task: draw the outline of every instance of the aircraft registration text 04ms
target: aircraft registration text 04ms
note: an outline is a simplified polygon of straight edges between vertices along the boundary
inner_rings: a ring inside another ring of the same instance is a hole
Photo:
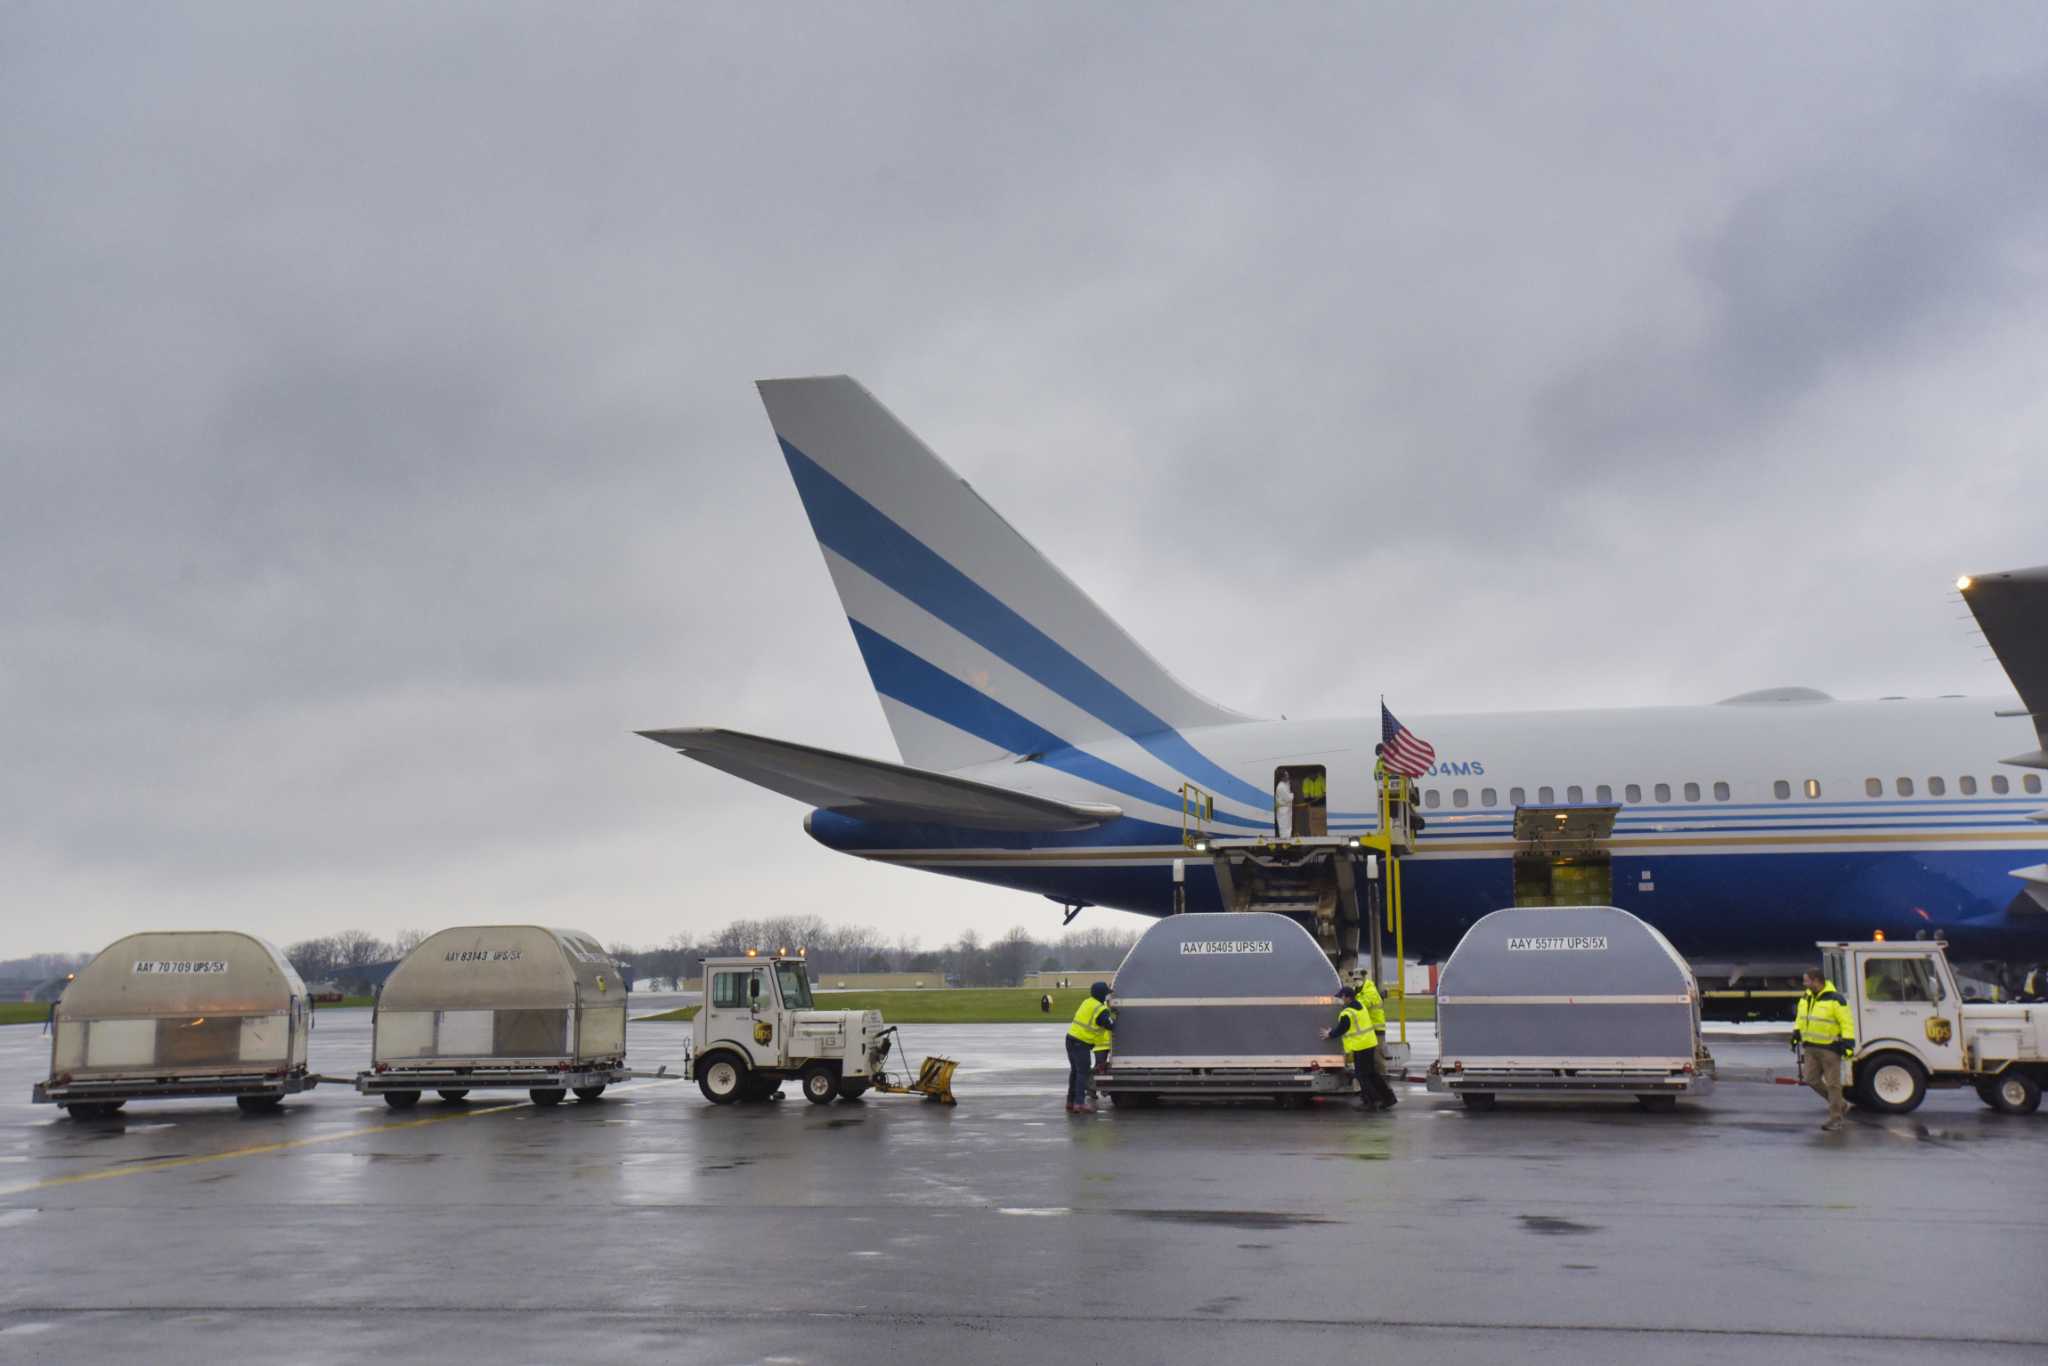
[[[1511,937],[1507,942],[1508,951],[1605,951],[1608,947],[1608,939],[1603,936],[1547,936],[1543,937]]]
[[[1189,941],[1181,944],[1180,951],[1183,955],[1229,954],[1272,954],[1274,944],[1269,940],[1213,940],[1209,941]]]

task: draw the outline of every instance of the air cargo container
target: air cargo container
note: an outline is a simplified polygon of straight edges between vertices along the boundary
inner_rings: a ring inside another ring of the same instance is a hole
[[[130,1100],[232,1096],[246,1112],[276,1109],[283,1097],[316,1085],[306,1066],[310,1009],[303,981],[276,947],[252,935],[227,931],[153,931],[126,936],[100,953],[68,985],[53,1015],[50,1077],[34,1087],[33,1100],[63,1106],[75,1119],[110,1116]]]
[[[1681,1097],[1710,1091],[1714,1066],[1700,1035],[1700,995],[1689,965],[1662,934],[1624,909],[1595,907],[1520,907],[1496,911],[1475,922],[1440,970],[1436,1002],[1439,1056],[1426,1075],[1429,1090],[1456,1094],[1472,1109],[1490,1109],[1501,1096],[1564,1095],[1631,1095],[1648,1109],[1670,1108]]]
[[[373,1015],[372,1067],[355,1078],[360,1093],[381,1095],[392,1109],[410,1109],[428,1089],[454,1103],[477,1089],[525,1089],[537,1104],[553,1105],[573,1091],[580,1100],[596,1100],[610,1083],[624,1078],[626,993],[618,965],[594,939],[580,932],[526,925],[488,925],[445,929],[426,939],[390,972]]]
[[[1323,948],[1295,920],[1269,911],[1179,914],[1156,921],[1118,967],[1112,1002],[1117,1015],[1108,1069],[1097,1077],[1099,1087],[1119,1106],[1177,1097],[1275,1098],[1285,1101],[1321,1094],[1348,1094],[1354,1087],[1340,1043],[1324,1038],[1338,1016],[1340,979]]]

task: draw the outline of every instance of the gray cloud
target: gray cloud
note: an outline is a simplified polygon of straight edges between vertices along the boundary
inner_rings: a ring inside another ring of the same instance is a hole
[[[750,384],[768,374],[856,373],[1190,683],[1237,707],[1294,715],[1364,711],[1383,688],[1407,710],[1701,700],[1767,682],[1808,681],[1848,694],[1999,689],[1942,590],[1955,571],[2040,561],[2042,234],[2048,34],[2030,11],[1942,6],[1514,11],[914,5],[835,11],[215,6],[109,13],[43,4],[0,17],[0,403],[0,702],[12,724],[0,794],[8,884],[0,952],[93,945],[137,924],[198,917],[290,938],[351,922],[382,929],[512,913],[647,941],[777,904],[938,938],[1042,915],[1033,899],[836,859],[805,840],[792,805],[666,755],[631,730],[712,721],[883,755],[892,747]],[[1285,648],[1218,651],[1215,617],[1256,608]]]

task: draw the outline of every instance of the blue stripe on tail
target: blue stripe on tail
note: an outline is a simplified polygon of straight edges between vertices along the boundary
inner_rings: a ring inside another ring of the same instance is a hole
[[[1182,805],[1181,795],[1077,748],[857,620],[848,619],[878,692],[1009,751],[1117,792],[1172,810]],[[1218,811],[1213,822],[1251,829],[1268,829],[1265,823]]]
[[[1167,722],[1117,687],[788,442],[778,438],[819,542],[1066,700],[1118,730],[1165,763],[1216,793],[1261,808],[1269,807],[1272,796],[1201,754]]]

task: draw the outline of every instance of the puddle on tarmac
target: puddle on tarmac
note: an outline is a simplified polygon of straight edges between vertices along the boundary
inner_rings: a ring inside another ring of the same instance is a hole
[[[1129,1217],[1155,1222],[1204,1225],[1261,1230],[1273,1230],[1312,1225],[1329,1224],[1337,1221],[1323,1216],[1290,1214],[1276,1212],[1204,1210],[1119,1210],[1113,1212]]]
[[[1518,1217],[1526,1231],[1543,1235],[1574,1235],[1598,1231],[1599,1226],[1590,1225],[1551,1216],[1525,1214]]]

